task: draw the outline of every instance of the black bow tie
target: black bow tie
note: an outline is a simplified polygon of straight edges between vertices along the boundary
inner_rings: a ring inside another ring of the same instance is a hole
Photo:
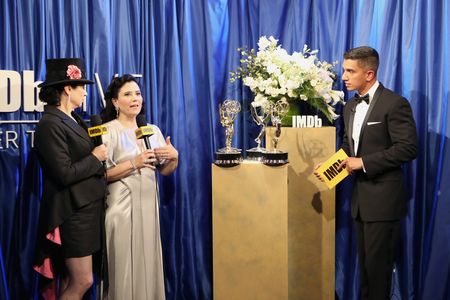
[[[356,94],[356,100],[358,104],[362,102],[363,101],[365,101],[368,105],[369,103],[369,94],[367,94],[361,97],[360,95]]]

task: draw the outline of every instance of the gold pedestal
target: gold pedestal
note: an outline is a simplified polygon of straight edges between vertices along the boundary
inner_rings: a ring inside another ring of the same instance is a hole
[[[330,190],[313,175],[315,165],[327,159],[336,152],[336,127],[308,128],[282,128],[281,132],[278,148],[289,153],[289,167],[288,171],[289,183],[289,260],[289,299],[335,299],[335,189]],[[270,139],[275,128],[268,128],[266,136],[267,148],[271,150]]]
[[[290,165],[278,167],[269,167],[261,164],[245,162],[238,166],[230,168],[220,168],[214,165],[212,170],[213,186],[213,259],[214,299],[334,299],[335,207],[334,189],[330,191],[311,174],[316,163],[323,161],[335,152],[335,127],[323,128],[283,128],[278,148],[289,152]]]
[[[287,299],[288,293],[288,230],[287,221],[288,170],[287,166],[277,167],[270,167],[257,163],[249,163],[245,162],[239,166],[226,169],[213,165],[213,260],[214,300],[245,299]]]

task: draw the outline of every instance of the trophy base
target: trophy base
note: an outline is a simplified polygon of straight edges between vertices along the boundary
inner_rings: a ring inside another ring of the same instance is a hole
[[[246,150],[246,159],[252,161],[263,162],[265,158],[265,153],[267,152],[265,148],[258,147],[254,147],[256,148],[253,148]]]
[[[279,151],[270,151],[265,153],[264,155],[265,157],[263,161],[264,164],[270,166],[280,166],[288,163],[289,162],[288,157],[288,153],[286,152],[281,151],[277,150]]]
[[[232,167],[240,164],[242,160],[241,152],[224,152],[218,151],[214,154],[216,154],[216,158],[214,162],[217,166],[222,167]]]
[[[242,151],[241,149],[232,147],[228,148],[226,147],[224,147],[219,149],[215,152],[218,153],[232,153],[230,154],[237,153],[241,153]]]

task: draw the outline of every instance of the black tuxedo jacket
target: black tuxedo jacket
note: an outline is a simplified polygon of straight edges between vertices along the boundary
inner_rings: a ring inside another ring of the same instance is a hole
[[[403,173],[401,167],[403,163],[413,160],[417,154],[417,137],[416,128],[409,102],[404,98],[385,88],[380,84],[371,102],[362,126],[358,148],[358,153],[354,153],[354,145],[352,137],[353,123],[357,103],[354,98],[349,100],[344,108],[344,118],[345,130],[342,147],[348,156],[361,157],[363,161],[366,173],[362,170],[356,172],[354,177],[355,181],[352,196],[352,217],[356,218],[359,214],[363,221],[379,221],[398,220],[406,214],[406,197],[403,185]]]
[[[43,258],[47,257],[45,246],[47,242],[45,236],[61,224],[77,209],[92,202],[104,198],[105,188],[104,171],[102,163],[91,153],[95,145],[88,136],[85,123],[76,113],[71,114],[78,121],[76,122],[54,106],[47,105],[44,109],[44,115],[37,126],[35,134],[35,146],[43,172],[43,189],[40,210],[37,244],[36,263],[41,263]]]

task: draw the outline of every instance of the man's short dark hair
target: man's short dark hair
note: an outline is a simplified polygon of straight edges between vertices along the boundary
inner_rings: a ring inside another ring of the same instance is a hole
[[[373,70],[376,75],[379,64],[379,57],[378,52],[374,49],[370,47],[366,46],[362,46],[360,47],[354,48],[347,51],[344,55],[344,59],[357,60],[360,65],[365,68],[367,68]]]

